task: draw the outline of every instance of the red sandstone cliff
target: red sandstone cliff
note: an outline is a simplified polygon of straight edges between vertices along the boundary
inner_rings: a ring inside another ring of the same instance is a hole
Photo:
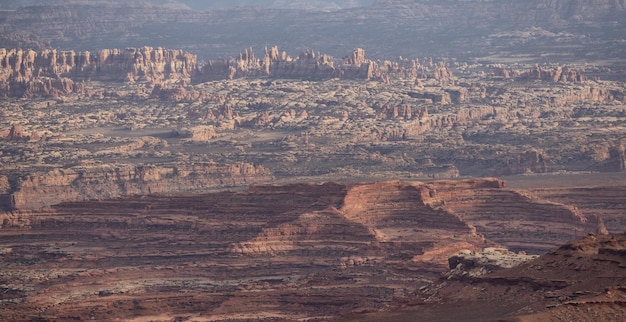
[[[441,273],[447,271],[448,257],[462,249],[477,250],[498,244],[545,252],[555,245],[587,234],[595,226],[563,205],[528,198],[506,188],[503,181],[495,179],[477,179],[427,182],[326,183],[322,184],[257,185],[243,191],[225,191],[209,193],[129,196],[108,200],[68,202],[32,211],[0,212],[0,226],[7,243],[0,250],[3,272],[2,297],[9,305],[0,306],[0,316],[5,320],[32,320],[31,311],[47,319],[69,318],[104,320],[196,316],[229,319],[258,315],[323,319],[422,302],[415,300],[437,301],[449,294],[463,296],[455,279],[439,280]],[[504,296],[517,299],[522,295],[532,303],[537,303],[536,291],[543,290],[539,300],[544,300],[548,290],[567,296],[585,288],[600,291],[620,280],[624,241],[622,237],[617,244],[608,238],[600,248],[584,242],[564,249],[564,256],[524,265],[522,271],[512,275],[502,271],[473,282],[466,291],[476,294],[469,299],[486,299],[483,308],[493,307]],[[159,168],[149,167],[129,174],[144,182],[158,182],[164,175]],[[41,183],[71,184],[73,174],[68,171],[62,180],[37,179]],[[593,286],[576,283],[594,274],[601,283]],[[587,254],[597,258],[591,267],[579,260]],[[120,167],[120,177],[130,169]],[[496,286],[485,293],[489,283]],[[446,291],[445,285],[456,286]]]
[[[339,252],[346,252],[351,248],[328,242],[346,233],[358,240],[371,240],[368,252],[371,256],[383,250],[386,255],[398,259],[417,261],[427,260],[447,263],[447,255],[464,248],[475,248],[493,242],[513,249],[544,252],[566,241],[596,230],[599,222],[587,218],[573,207],[531,198],[506,188],[504,181],[496,179],[474,179],[474,180],[440,181],[425,183],[392,181],[349,185],[329,183],[323,185],[253,186],[247,192],[265,198],[275,196],[285,198],[295,191],[309,197],[322,196],[315,210],[292,215],[290,220],[282,221],[279,225],[264,229],[253,238],[231,245],[230,251],[239,254],[251,254],[267,256],[277,256],[281,254],[310,254],[310,245],[313,241],[322,248],[333,248]],[[432,253],[433,248],[441,250],[441,254]],[[341,265],[360,265],[355,259],[353,263]]]

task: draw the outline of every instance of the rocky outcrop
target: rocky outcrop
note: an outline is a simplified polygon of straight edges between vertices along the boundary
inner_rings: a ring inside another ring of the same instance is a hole
[[[436,79],[437,80],[442,84],[446,84],[450,83],[453,79],[453,74],[451,70],[447,68],[447,66],[442,62],[437,65],[432,74],[432,78]]]
[[[27,131],[22,128],[19,124],[12,124],[11,128],[4,130],[0,130],[0,141],[19,142],[36,142],[50,140],[60,137],[57,135],[51,135],[49,131]]]
[[[342,67],[341,65],[340,77],[350,79],[370,79],[374,77],[375,70],[378,69],[378,65],[370,60],[365,58],[365,51],[360,48],[356,48],[350,56],[344,57]],[[387,76],[377,73],[379,78]]]
[[[626,139],[619,140],[621,141],[609,150],[609,158],[605,162],[606,167],[602,169],[606,171],[610,171],[621,172],[626,170]]]
[[[461,278],[466,276],[475,277],[497,270],[514,267],[533,259],[539,257],[539,255],[528,255],[522,252],[518,253],[512,252],[505,248],[500,248],[488,247],[479,252],[475,252],[468,250],[463,250],[448,258],[449,267],[451,271],[445,275],[448,277]]]
[[[546,173],[554,171],[552,164],[545,154],[540,151],[531,150],[506,160],[505,164],[496,169],[495,170],[496,175],[507,175],[531,173]]]
[[[420,64],[418,60],[399,63],[395,63],[387,61],[382,63],[376,62],[365,57],[365,50],[361,48],[354,49],[351,55],[346,56],[341,60],[337,60],[328,55],[317,53],[311,50],[302,51],[297,57],[293,58],[283,51],[279,51],[278,47],[273,47],[265,50],[264,58],[257,58],[251,48],[246,50],[235,58],[225,59],[214,61],[209,61],[201,68],[201,72],[192,80],[196,83],[208,81],[246,77],[264,77],[294,79],[321,80],[334,78],[349,79],[373,79],[385,81],[392,77],[409,77],[432,78],[436,79],[443,83],[451,83],[454,76],[452,72],[442,63],[431,68]]]
[[[257,58],[251,48],[247,49],[236,58],[232,58],[213,61],[209,61],[203,66],[201,72],[192,80],[196,83],[215,80],[229,79],[247,77],[264,77],[296,79],[326,79],[337,77],[339,72],[335,67],[332,57],[325,55],[317,54],[310,50],[303,51],[295,58],[290,57],[284,51],[280,52],[277,46],[270,49],[266,48],[263,58]]]
[[[407,93],[410,97],[421,99],[429,101],[433,103],[439,103],[443,105],[452,103],[452,100],[450,94],[446,92],[416,92],[412,91]]]
[[[197,56],[178,50],[168,50],[161,48],[144,47],[142,48],[128,48],[124,50],[114,49],[105,49],[92,53],[87,51],[83,52],[48,50],[39,51],[16,49],[0,49],[0,95],[7,97],[57,97],[74,93],[79,94],[84,93],[83,81],[142,82],[158,82],[170,80],[189,80],[193,72],[197,70]]]
[[[3,139],[11,141],[28,141],[30,140],[32,136],[24,131],[18,124],[13,124],[9,130],[0,132],[0,136],[4,138]]]
[[[597,79],[590,80],[579,71],[569,67],[554,66],[543,66],[535,65],[534,68],[526,70],[507,69],[501,65],[496,65],[491,68],[494,76],[532,82],[539,81],[550,83],[558,83],[562,85],[565,90],[557,94],[550,94],[543,98],[547,104],[556,107],[561,107],[582,102],[594,102],[603,103],[616,101],[624,103],[624,90],[608,86],[604,86],[603,82]],[[485,89],[485,96],[488,92],[491,94],[498,94],[502,89],[493,88]]]
[[[585,81],[588,79],[581,73],[567,67],[564,68],[560,66],[555,67],[550,67],[535,65],[535,67],[529,70],[523,72],[515,71],[510,72],[505,69],[496,69],[496,74],[506,78],[511,77],[515,77],[526,80],[538,80],[557,83],[557,82],[566,83],[580,83]]]
[[[377,112],[376,117],[380,119],[394,119],[411,120],[413,119],[424,120],[428,118],[428,111],[427,107],[419,108],[415,108],[407,104],[403,104],[399,106],[387,104],[379,108]]]
[[[154,84],[154,86],[148,98],[153,99],[158,99],[166,101],[183,102],[211,101],[215,99],[215,97],[201,90],[191,88],[187,88],[181,84],[177,84],[170,86],[160,83]]]
[[[566,106],[567,104],[571,104],[588,101],[589,102],[596,102],[600,103],[616,101],[621,101],[621,92],[616,91],[599,87],[585,86],[583,87],[577,88],[564,95],[557,97],[550,97],[549,103],[554,106]]]
[[[86,51],[82,52],[51,50],[45,50],[38,52],[32,50],[12,49],[0,49],[0,61],[2,65],[4,77],[10,76],[20,80],[27,81],[34,77],[47,77],[54,78],[67,77],[77,80],[122,81],[132,82],[137,81],[152,81],[189,79],[197,66],[197,56],[178,50],[170,50],[161,48],[143,47],[142,48],[112,49],[103,49],[96,52]]]
[[[489,320],[524,321],[562,321],[566,320],[585,321],[623,320],[626,316],[623,306],[626,301],[626,290],[623,286],[626,276],[623,269],[626,246],[626,234],[609,235],[590,235],[570,242],[539,257],[509,268],[495,270],[485,274],[462,274],[455,268],[449,273],[444,274],[445,278],[425,292],[425,296],[436,296],[438,306],[424,314],[419,310],[412,309],[403,313],[394,310],[393,318],[404,317],[417,320],[442,319],[440,320],[454,320],[457,315],[450,307],[462,311],[465,318],[469,311],[473,319],[484,321]],[[391,315],[376,316],[383,320],[389,320]],[[501,305],[495,310],[494,302]]]
[[[104,49],[94,52],[82,52],[51,50],[40,51],[16,49],[0,49],[0,95],[7,97],[58,97],[73,94],[87,94],[84,82],[95,81],[133,83],[137,82],[154,84],[150,97],[176,101],[202,101],[210,99],[203,91],[189,90],[183,86],[191,82],[196,84],[209,81],[239,78],[262,77],[292,79],[323,80],[335,78],[350,79],[374,79],[388,82],[391,77],[410,77],[433,78],[444,84],[453,83],[453,73],[442,63],[436,65],[430,64],[433,69],[414,61],[395,64],[386,61],[382,69],[378,63],[366,58],[364,49],[356,48],[351,55],[340,60],[309,50],[303,51],[294,59],[276,47],[266,49],[263,58],[257,58],[250,47],[236,57],[206,62],[202,64],[198,63],[197,56],[180,50],[170,50],[161,48],[143,47],[142,48]],[[462,90],[451,90],[453,102],[463,102],[466,95]],[[443,97],[429,96],[425,98],[445,103],[451,100],[447,93]]]
[[[215,128],[211,126],[196,126],[191,128],[184,128],[176,130],[173,134],[178,137],[184,138],[193,141],[207,141],[217,134]]]
[[[11,179],[14,183],[12,188],[2,195],[6,201],[2,208],[15,209],[34,209],[66,201],[72,201],[110,198],[127,195],[189,191],[194,191],[219,187],[240,185],[270,180],[274,177],[266,168],[246,163],[230,165],[206,164],[150,165],[139,166],[119,164],[111,165],[81,165],[39,173],[35,173]],[[205,132],[197,129],[191,135],[190,140],[204,140]]]
[[[545,255],[511,269],[501,270],[485,276],[472,282],[491,289],[484,293],[491,293],[493,287],[499,284],[512,285],[519,282],[531,287],[533,294],[526,292],[516,292],[517,301],[526,301],[530,312],[538,313],[523,316],[519,318],[526,321],[536,320],[540,316],[555,320],[570,319],[579,320],[612,319],[611,316],[619,320],[624,317],[623,306],[626,301],[626,290],[621,286],[626,277],[622,268],[625,263],[624,258],[626,251],[626,235],[597,235],[591,234],[581,239],[567,243]],[[537,297],[537,290],[542,293],[542,297]],[[539,298],[541,303],[534,302]]]

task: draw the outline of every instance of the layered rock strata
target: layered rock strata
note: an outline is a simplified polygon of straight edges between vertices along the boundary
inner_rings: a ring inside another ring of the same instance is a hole
[[[520,199],[506,189],[502,180],[481,179],[422,183],[398,181],[354,184],[326,183],[322,184],[256,185],[244,191],[197,194],[175,194],[126,197],[109,200],[64,203],[37,210],[5,212],[1,215],[0,260],[3,264],[0,286],[3,290],[0,318],[19,321],[32,319],[34,315],[46,319],[86,319],[107,320],[142,318],[155,320],[184,318],[222,320],[256,317],[278,320],[334,318],[355,312],[373,311],[419,299],[420,292],[433,286],[448,265],[447,258],[462,249],[479,250],[487,246],[499,246],[488,238],[501,236],[490,232],[491,226],[498,226],[504,245],[536,245],[543,242],[541,234],[517,235],[516,229],[529,221],[537,229],[542,229],[535,220],[543,213],[543,230],[557,223],[570,228],[549,236],[548,243],[572,238],[571,231],[584,235],[591,225],[574,216],[552,216],[566,207],[546,209],[542,202]],[[486,226],[477,216],[468,216],[446,205],[461,197],[472,195],[476,204],[491,204],[491,209],[505,209]],[[146,171],[142,180],[152,181],[156,174]],[[507,204],[519,204],[517,208],[507,208]]]
[[[127,195],[140,195],[154,193],[166,193],[204,190],[219,187],[247,184],[272,180],[273,176],[269,170],[263,167],[245,163],[229,165],[206,164],[146,165],[139,166],[128,164],[98,165],[79,165],[71,167],[51,170],[47,172],[31,173],[25,176],[14,176],[10,179],[11,184],[9,189],[5,189],[0,197],[0,207],[7,209],[34,209],[62,202],[83,200],[104,199]]]
[[[626,188],[623,186],[589,186],[591,187],[569,188],[557,188],[533,189],[529,191],[530,196],[537,198],[551,201],[556,203],[572,205],[589,217],[598,217],[604,224],[606,231],[616,234],[626,231],[626,221],[623,214],[626,213],[626,204],[622,202],[623,198],[626,193]]]
[[[433,202],[457,215],[464,221],[469,222],[486,238],[507,246],[510,250],[517,250],[531,251],[535,253],[545,251],[558,246],[566,240],[575,238],[586,232],[596,232],[598,225],[597,218],[592,216],[589,218],[575,206],[534,198],[521,192],[506,189],[492,190],[488,191],[484,190],[471,191],[466,189],[462,190],[443,185],[435,190]],[[516,220],[516,214],[523,213],[524,222]],[[581,223],[579,227],[572,227],[569,223],[573,221]],[[510,218],[510,221],[500,221],[500,218]],[[563,240],[562,236],[570,236]],[[540,244],[533,242],[541,240]]]

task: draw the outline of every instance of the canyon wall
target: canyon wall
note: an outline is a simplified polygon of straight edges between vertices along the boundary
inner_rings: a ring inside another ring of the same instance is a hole
[[[33,210],[19,210],[0,213],[0,227],[6,241],[0,249],[4,276],[2,296],[9,304],[0,306],[0,316],[8,320],[30,320],[29,311],[47,318],[69,317],[80,320],[89,317],[98,320],[128,320],[141,316],[151,320],[174,319],[191,316],[226,321],[248,316],[264,316],[323,320],[334,317],[403,305],[419,297],[434,299],[441,287],[437,281],[456,282],[441,274],[448,271],[448,256],[462,251],[479,251],[487,247],[508,247],[540,254],[555,249],[555,245],[586,235],[596,228],[594,220],[578,214],[567,206],[526,197],[507,188],[504,181],[495,178],[430,182],[308,183],[285,185],[252,185],[248,190],[118,197],[114,199],[68,202]],[[48,178],[31,178],[28,185],[73,187],[80,176],[79,170]],[[159,182],[160,169],[150,168],[130,173],[144,182]],[[511,278],[503,282],[515,289],[528,286],[529,280]],[[499,288],[494,294],[515,296]],[[122,177],[131,169],[119,167]],[[8,182],[0,177],[0,190]],[[546,285],[545,279],[530,286]],[[553,266],[542,264],[545,273]],[[537,292],[529,287],[526,292]]]
[[[404,250],[397,256],[420,255],[433,246],[433,242],[442,236],[449,236],[449,243],[480,243],[485,239],[511,249],[542,252],[587,232],[595,232],[601,224],[596,217],[587,217],[575,207],[541,199],[505,188],[505,181],[495,179],[475,179],[452,181],[436,181],[428,183],[394,181],[351,185],[342,184],[274,186],[252,185],[247,192],[256,198],[289,198],[293,190],[308,194],[310,198],[321,198],[315,209],[269,230],[264,230],[258,237],[232,246],[231,251],[242,253],[274,253],[300,249],[298,238],[321,232],[314,229],[312,222],[324,229],[330,228],[320,223],[327,221],[331,228],[341,220],[344,233],[346,228],[367,239],[373,238],[384,247],[399,247]],[[266,169],[245,164],[235,166],[195,165],[187,167],[123,166],[76,167],[71,169],[60,169],[19,179],[15,188],[5,187],[3,200],[11,203],[12,209],[22,211],[50,206],[61,202],[99,200],[123,196],[196,191],[213,187],[266,181],[272,178]],[[417,231],[407,227],[420,227]],[[441,258],[443,264],[448,258]],[[337,230],[331,234],[341,234]]]
[[[112,198],[125,195],[138,195],[156,193],[166,193],[188,191],[200,191],[217,187],[225,187],[272,180],[273,176],[269,170],[263,167],[245,163],[241,163],[230,165],[219,165],[208,163],[201,164],[153,165],[136,166],[129,164],[95,165],[81,165],[44,172],[34,173],[21,177],[11,178],[12,185],[4,188],[0,197],[0,207],[7,209],[31,209],[43,207],[61,202]]]

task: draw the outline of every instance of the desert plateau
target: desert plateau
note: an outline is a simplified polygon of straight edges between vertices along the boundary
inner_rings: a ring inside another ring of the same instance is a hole
[[[626,317],[626,4],[624,0],[529,1],[432,0],[200,1],[186,0],[88,1],[25,0],[0,2],[0,321],[625,321]]]

